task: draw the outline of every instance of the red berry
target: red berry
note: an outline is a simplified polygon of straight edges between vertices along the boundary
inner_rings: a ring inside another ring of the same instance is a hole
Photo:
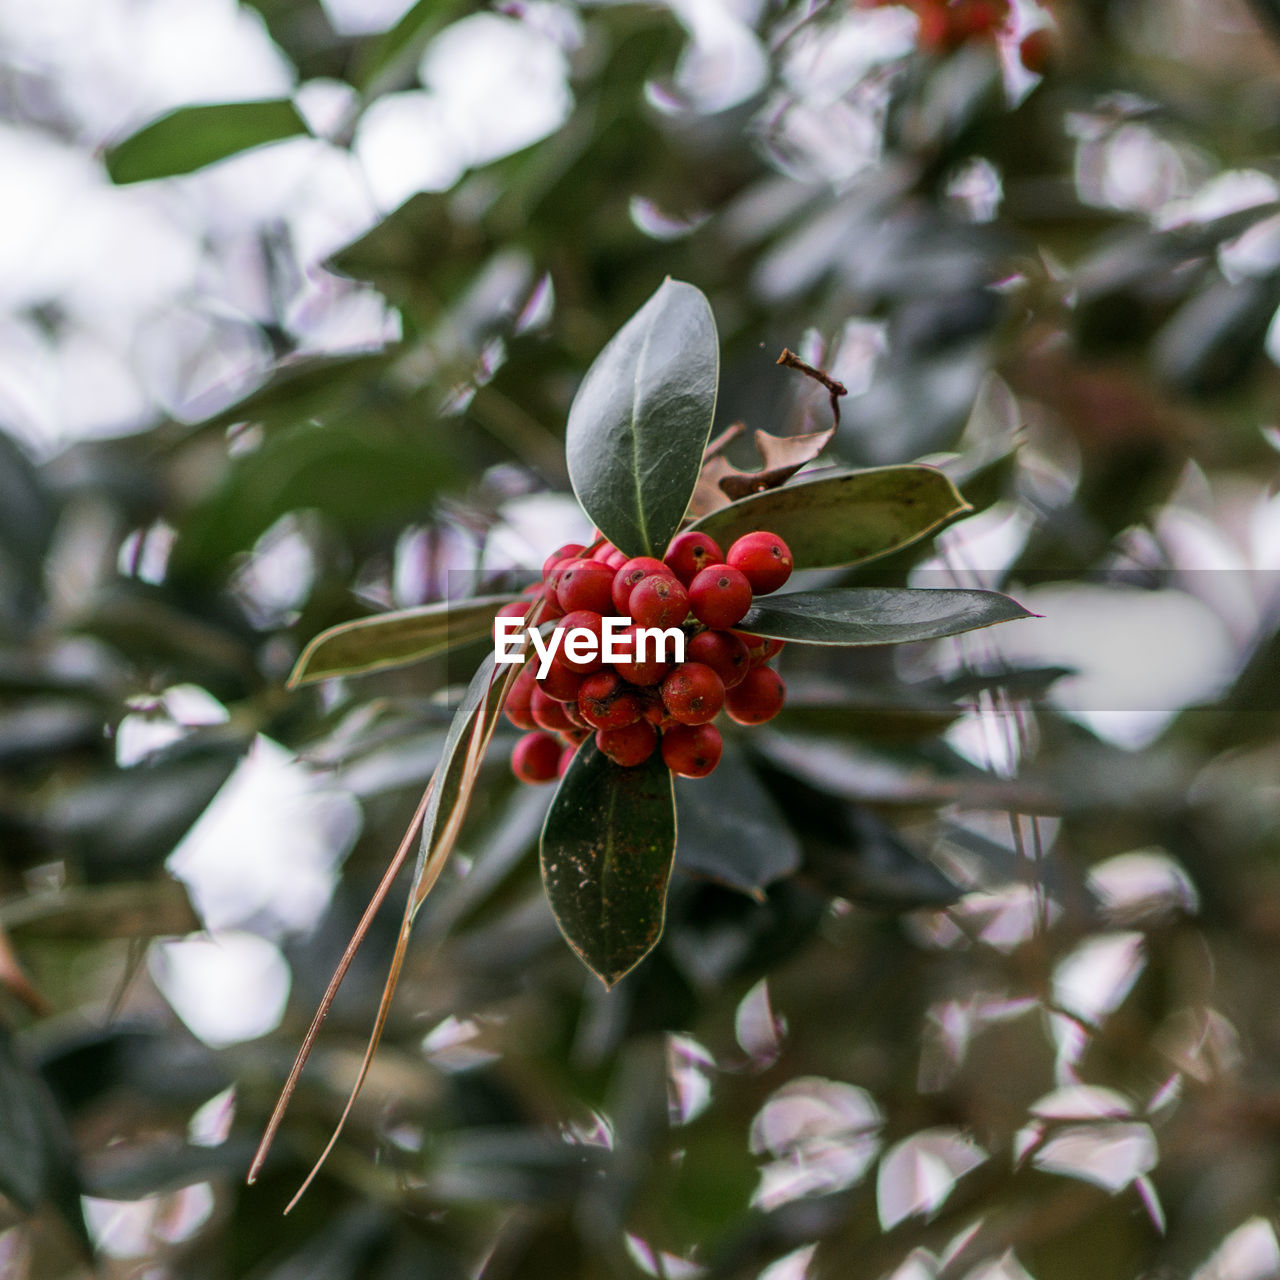
[[[561,753],[561,746],[551,734],[540,732],[529,732],[519,739],[514,748],[511,761],[513,771],[519,780],[532,784],[539,784],[551,781],[556,777]]]
[[[619,550],[615,550],[606,558],[605,563],[616,572],[619,569],[627,562],[628,558],[625,552]]]
[[[1019,49],[1020,58],[1025,68],[1032,73],[1044,75],[1054,55],[1054,34],[1049,28],[1040,28],[1031,32],[1020,42]]]
[[[751,667],[757,667],[769,661],[783,650],[785,645],[782,640],[762,637],[746,633],[734,632],[747,647]]]
[[[537,679],[538,686],[547,696],[559,703],[575,701],[583,676],[563,663],[562,657],[558,655],[550,661],[545,675]]]
[[[559,562],[578,558],[583,556],[585,549],[580,543],[567,543],[560,547],[549,555],[544,562],[542,569],[542,575],[544,579],[548,578]]]
[[[563,704],[547,695],[541,686],[536,686],[530,698],[530,710],[533,721],[539,727],[551,733],[562,732],[574,728],[573,724],[565,712]]]
[[[962,0],[952,6],[949,15],[950,36],[954,44],[959,44],[971,38],[991,34],[1003,24],[1006,14],[1006,7],[995,0]]]
[[[518,618],[523,619],[531,605],[530,601],[522,600],[512,602],[504,605],[497,611],[496,618]]]
[[[706,534],[695,531],[687,531],[676,536],[668,547],[665,558],[666,564],[683,584],[688,586],[696,575],[704,568],[724,561],[723,553],[717,543]]]
[[[914,0],[910,7],[914,9],[918,19],[917,43],[921,49],[936,52],[948,46],[950,34],[950,24],[946,5],[940,0]]]
[[[533,730],[536,726],[532,717],[530,704],[532,695],[537,687],[535,680],[535,668],[531,662],[523,667],[508,691],[504,706],[505,713],[508,719],[515,727],[526,730]]]
[[[657,700],[645,702],[643,709],[643,718],[660,730],[664,730],[679,723],[667,710],[659,697]]]
[[[578,559],[559,571],[555,586],[555,591],[561,607],[566,613],[578,610],[589,610],[602,615],[610,611],[612,603],[611,591],[614,573],[608,566],[597,561]]]
[[[694,726],[676,726],[663,733],[661,747],[663,760],[673,773],[690,778],[704,777],[713,771],[721,760],[723,741],[719,730],[708,723]]]
[[[570,742],[565,745],[561,752],[556,771],[558,777],[563,777],[574,757],[580,744],[579,742]]]
[[[695,576],[688,588],[690,604],[695,617],[709,628],[721,630],[730,628],[744,617],[752,603],[752,589],[746,577],[737,569],[725,564],[717,564],[704,569]]]
[[[727,690],[737,686],[745,677],[750,667],[750,656],[746,645],[736,633],[729,631],[706,630],[696,634],[687,640],[685,652],[686,661],[704,664],[716,672]]]
[[[576,610],[565,615],[557,625],[566,632],[561,642],[556,660],[571,671],[583,674],[598,671],[605,665],[601,656],[603,619],[600,613],[587,610]],[[576,640],[572,642],[575,653],[591,652],[591,657],[576,657],[568,651],[572,639],[567,632],[580,629],[591,632],[595,637],[594,650],[587,646],[580,649]]]
[[[597,731],[596,744],[601,751],[619,766],[630,767],[641,764],[651,756],[658,742],[658,733],[652,725],[642,719],[626,727]]]
[[[612,587],[611,598],[618,615],[630,617],[629,600],[630,594],[634,587],[646,577],[656,573],[670,577],[671,571],[663,562],[649,556],[640,556],[626,561],[618,570]]]
[[[595,561],[603,563],[618,550],[610,542],[604,541],[591,552],[589,558]]]
[[[656,656],[658,649],[656,637],[649,635],[645,637],[643,645],[643,660],[637,660],[637,633],[639,629],[633,624],[623,631],[619,639],[622,650],[633,654],[630,659],[614,662],[613,668],[622,678],[635,685],[646,686],[657,684],[669,671],[672,664],[667,661],[659,661]]]
[[[576,701],[561,703],[565,715],[574,726],[580,729],[594,728],[583,718]]]
[[[778,673],[769,667],[762,666],[753,669],[739,686],[728,693],[726,700],[726,708],[730,717],[739,724],[752,725],[764,723],[773,718],[782,707],[785,697],[785,685]]]
[[[754,532],[737,539],[731,547],[725,562],[742,572],[747,579],[755,595],[767,594],[780,588],[790,576],[793,568],[793,557],[786,543],[776,535],[766,532]]]
[[[577,712],[586,723],[596,729],[609,730],[624,727],[641,718],[641,704],[634,689],[613,671],[601,671],[585,678],[579,690],[577,705]]]
[[[704,724],[714,719],[724,705],[726,694],[724,684],[712,668],[697,662],[686,662],[676,667],[662,682],[661,691],[663,703],[670,715],[682,724],[689,725]]]
[[[628,603],[630,615],[637,626],[664,628],[677,626],[685,620],[689,611],[689,599],[686,589],[677,579],[663,575],[655,574],[643,579],[632,589]]]

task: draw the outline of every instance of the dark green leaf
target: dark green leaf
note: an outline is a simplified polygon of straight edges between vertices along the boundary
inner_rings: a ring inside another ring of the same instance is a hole
[[[572,948],[608,988],[613,986],[654,948],[663,931],[668,884],[677,840],[672,777],[657,751],[642,765],[626,769],[613,764],[588,740],[577,753],[562,780],[544,826],[541,847],[542,874],[547,896],[560,928]]]
[[[739,752],[728,742],[712,784],[700,779],[679,778],[675,784],[679,819],[678,864],[683,870],[755,895],[767,885],[794,872],[800,864],[800,847],[784,816]]]
[[[693,526],[716,539],[725,551],[737,537],[756,530],[768,530],[785,539],[793,554],[796,568],[803,569],[851,565],[896,551],[933,531],[970,508],[945,474],[931,467],[913,465],[878,468],[803,481],[740,500],[697,521]]]
[[[291,101],[280,99],[260,101],[185,106],[158,118],[108,150],[105,159],[108,174],[115,183],[123,184],[184,174],[257,146],[308,133],[306,124]]]
[[[489,634],[496,611],[514,598],[510,596],[493,596],[436,604],[379,615],[331,627],[311,640],[301,654],[287,682],[293,687],[330,677],[355,675],[410,664]]]
[[[92,1250],[80,1209],[80,1186],[73,1143],[65,1121],[43,1080],[20,1058],[9,1030],[0,1024],[0,1190],[25,1212],[33,1213],[46,1204],[56,1208],[73,1233],[87,1256]]]
[[[767,597],[751,608],[738,627],[744,632],[797,643],[842,646],[893,644],[944,637],[1006,621],[1034,616],[1011,598],[991,591],[953,589],[834,588]]]
[[[569,473],[580,504],[606,537],[628,554],[661,556],[685,513],[697,480],[713,419],[717,395],[719,354],[714,320],[705,296],[691,285],[668,279],[595,359],[578,391],[568,415],[566,445]]]

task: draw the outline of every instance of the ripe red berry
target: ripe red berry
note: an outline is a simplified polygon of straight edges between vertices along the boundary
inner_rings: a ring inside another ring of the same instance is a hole
[[[611,542],[605,541],[600,543],[590,554],[588,558],[603,563],[617,550]]]
[[[1006,16],[1006,6],[996,0],[959,0],[959,3],[953,4],[948,15],[951,40],[957,45],[971,38],[989,35],[1002,25]]]
[[[687,640],[685,652],[686,661],[706,664],[719,675],[726,690],[737,686],[745,677],[750,667],[750,656],[746,645],[736,633],[729,631],[706,630],[696,634]]]
[[[941,0],[913,0],[910,6],[915,12],[918,19],[917,43],[921,49],[934,52],[944,49],[948,46],[950,37],[950,25],[946,3]]]
[[[742,572],[750,584],[754,595],[768,594],[780,588],[790,576],[793,568],[793,557],[786,543],[777,535],[766,532],[753,532],[736,540],[728,552],[725,562]]]
[[[726,709],[730,717],[739,724],[752,725],[764,723],[773,718],[781,708],[785,699],[785,685],[781,677],[771,668],[762,666],[753,669],[738,687],[729,692],[726,698]]]
[[[549,664],[545,675],[537,679],[537,684],[545,695],[560,703],[575,701],[583,676],[566,665],[558,654]]]
[[[619,647],[633,656],[613,663],[614,670],[626,681],[639,686],[648,686],[657,684],[671,668],[671,662],[657,660],[658,647],[654,636],[647,636],[643,646],[643,660],[637,660],[637,625],[631,624],[619,636]]]
[[[687,531],[676,536],[667,549],[665,563],[685,586],[689,585],[697,574],[704,568],[724,561],[723,553],[717,543],[706,534],[696,531]]]
[[[676,578],[655,574],[643,579],[632,589],[628,603],[630,615],[637,626],[667,628],[677,626],[685,620],[689,611],[689,598],[685,588]]]
[[[539,784],[551,781],[556,777],[561,753],[561,744],[551,734],[534,731],[526,734],[518,740],[513,750],[511,763],[513,771],[519,780],[532,784]]]
[[[1047,70],[1055,52],[1055,43],[1054,32],[1047,28],[1040,28],[1027,34],[1019,44],[1019,55],[1024,67],[1035,74],[1043,75]]]
[[[501,618],[523,618],[533,602],[526,600],[520,600],[503,605],[497,612],[496,617]]]
[[[585,678],[579,690],[577,705],[577,712],[586,723],[596,729],[609,730],[624,727],[641,718],[641,703],[634,689],[613,671],[601,671]]]
[[[614,550],[607,558],[605,562],[615,572],[623,566],[628,560],[626,553],[620,550]]]
[[[573,724],[565,712],[563,704],[547,695],[540,685],[535,687],[530,700],[530,710],[533,721],[539,727],[550,733],[558,733],[574,728]]]
[[[579,742],[569,742],[563,747],[557,766],[557,777],[563,777],[574,757],[580,744]]]
[[[695,576],[688,588],[690,604],[695,617],[709,628],[721,630],[730,628],[744,617],[752,603],[752,589],[746,577],[737,569],[725,564],[717,564],[704,569]]]
[[[630,617],[629,600],[630,594],[634,587],[646,577],[656,573],[671,576],[671,571],[663,562],[652,557],[640,556],[626,561],[617,571],[612,588],[611,597],[618,615]]]
[[[508,719],[515,727],[526,730],[533,730],[536,726],[532,717],[530,703],[532,695],[537,687],[535,680],[535,668],[531,662],[523,667],[508,691],[504,706],[505,713]]]
[[[557,625],[566,632],[555,660],[570,671],[584,674],[601,670],[605,664],[601,656],[603,619],[598,612],[586,610],[576,610],[565,615]],[[579,647],[578,639],[570,636],[569,631],[584,630],[592,633],[595,637],[594,649],[589,646]],[[575,657],[574,654],[590,652],[591,657]],[[572,644],[573,652],[569,652]]]
[[[676,726],[663,733],[661,747],[663,760],[673,773],[690,778],[704,777],[713,771],[721,760],[723,741],[719,730],[710,724],[691,726]]]
[[[546,580],[561,561],[571,560],[583,556],[585,549],[580,543],[568,543],[563,545],[549,555],[544,562],[542,569],[542,577]]]
[[[571,562],[559,571],[556,580],[555,591],[561,607],[566,613],[578,610],[588,610],[602,615],[610,611],[612,604],[611,589],[615,573],[606,565],[597,561],[579,559]]]
[[[598,731],[596,735],[596,743],[599,749],[616,764],[625,767],[632,767],[641,764],[651,756],[658,743],[658,731],[644,719],[625,727]]]
[[[741,632],[734,632],[747,647],[751,667],[757,667],[769,661],[783,650],[785,644],[782,640],[763,637]]]
[[[686,662],[674,668],[662,682],[661,691],[663,703],[668,712],[679,722],[686,725],[704,724],[714,719],[724,705],[726,694],[724,684],[712,668],[697,662]]]

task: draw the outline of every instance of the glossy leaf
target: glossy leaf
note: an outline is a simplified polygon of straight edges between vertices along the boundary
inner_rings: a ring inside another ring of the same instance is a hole
[[[766,597],[752,607],[737,628],[741,631],[796,643],[853,647],[936,639],[1003,622],[1035,616],[1011,598],[995,592],[963,589],[835,588]]]
[[[308,133],[307,126],[291,100],[273,100],[185,106],[162,116],[108,150],[104,161],[113,182],[123,184],[185,174],[257,146]]]
[[[782,537],[791,549],[797,570],[857,564],[899,550],[969,510],[968,505],[945,474],[928,466],[906,465],[835,474],[804,480],[743,499],[697,520],[693,526],[715,538],[725,550],[738,536],[765,529]]]
[[[329,677],[354,675],[411,664],[489,634],[498,609],[513,600],[513,596],[491,596],[436,604],[387,613],[334,626],[314,637],[304,649],[289,677],[290,688]]]
[[[608,344],[592,364],[575,397],[568,418],[566,448],[570,478],[583,509],[609,539],[628,554],[661,556],[683,517],[695,487],[714,416],[718,381],[719,352],[714,321],[706,298],[695,287],[669,278]]]
[[[613,764],[589,740],[576,754],[562,780],[543,829],[541,849],[542,874],[547,896],[560,928],[572,948],[608,988],[614,985],[652,950],[663,932],[668,885],[677,841],[672,777],[656,751],[645,764],[626,769]]]
[[[728,742],[711,784],[702,779],[679,778],[675,784],[679,815],[680,836],[677,853],[678,864],[685,871],[758,896],[766,885],[793,873],[801,862],[800,844],[780,809],[733,744]]]

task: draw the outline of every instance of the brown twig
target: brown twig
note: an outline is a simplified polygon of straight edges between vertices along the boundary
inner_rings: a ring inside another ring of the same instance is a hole
[[[784,348],[776,363],[785,367],[796,369],[822,385],[829,393],[831,411],[834,425],[838,426],[840,421],[839,398],[848,394],[848,390],[843,383],[836,380],[825,372],[807,363],[788,348]]]

